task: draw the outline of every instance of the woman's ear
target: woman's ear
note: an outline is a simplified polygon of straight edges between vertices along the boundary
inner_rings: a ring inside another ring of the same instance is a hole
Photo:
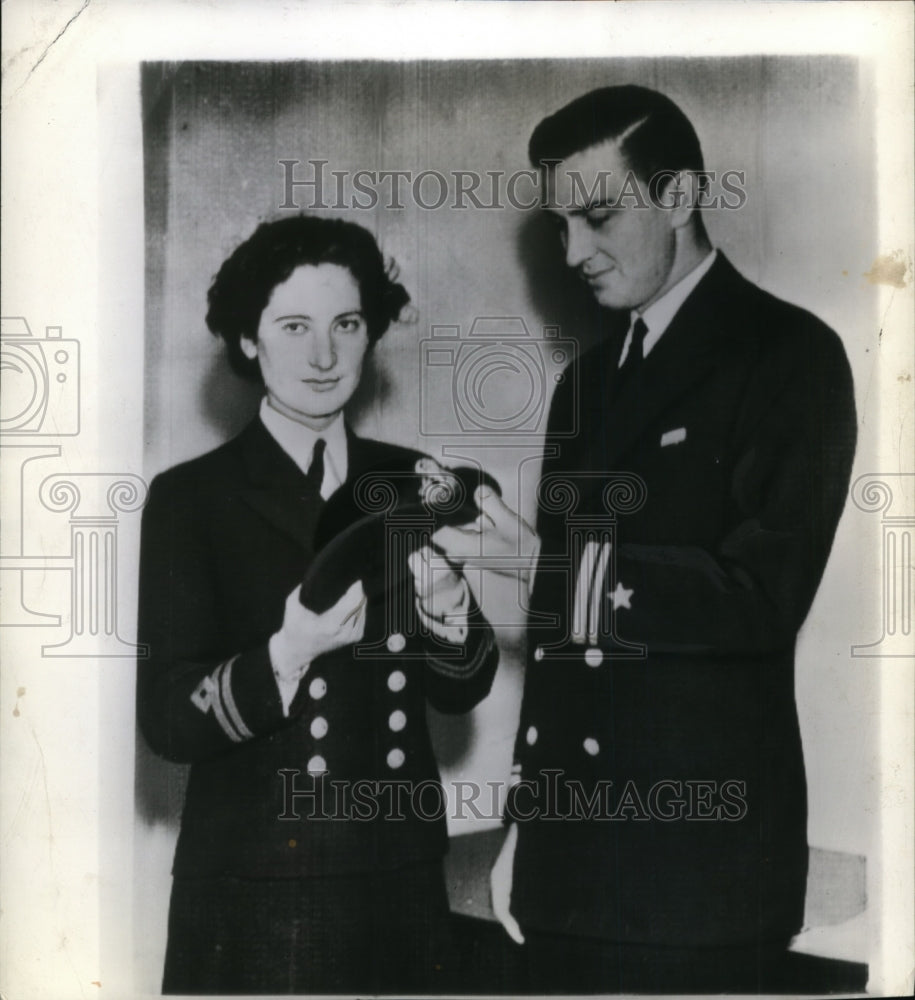
[[[257,345],[255,341],[245,335],[240,338],[240,347],[245,356],[250,360],[255,360],[257,356]]]

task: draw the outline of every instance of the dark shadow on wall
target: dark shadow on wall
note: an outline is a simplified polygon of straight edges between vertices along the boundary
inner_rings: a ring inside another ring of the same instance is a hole
[[[544,211],[533,210],[524,214],[517,231],[516,244],[516,255],[524,275],[528,294],[542,318],[544,325],[559,326],[559,336],[577,341],[579,355],[603,337],[617,318],[612,312],[597,305],[587,288],[575,272],[567,266],[557,230]]]
[[[477,735],[472,713],[462,715],[450,715],[441,713],[430,707],[426,711],[435,758],[441,768],[453,767],[472,751]]]
[[[154,754],[141,735],[137,732],[136,743],[135,788],[135,813],[140,821],[149,826],[163,824],[172,830],[177,831],[182,811],[190,767],[169,762]]]
[[[221,438],[227,441],[236,436],[247,425],[257,412],[263,389],[260,382],[246,380],[232,372],[225,357],[220,354],[215,356],[203,380],[201,388],[201,408],[205,421],[218,432]]]

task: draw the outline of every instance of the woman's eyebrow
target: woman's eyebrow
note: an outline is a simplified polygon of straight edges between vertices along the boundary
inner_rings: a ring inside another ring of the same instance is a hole
[[[280,315],[274,318],[274,322],[280,322],[292,319],[307,320],[313,320],[311,315],[303,313],[288,314]],[[334,319],[339,319],[345,316],[354,315],[363,316],[362,308],[354,307],[351,309],[345,310],[335,315]]]

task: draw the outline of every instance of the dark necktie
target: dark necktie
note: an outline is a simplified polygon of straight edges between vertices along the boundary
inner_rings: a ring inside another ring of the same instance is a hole
[[[308,486],[309,492],[319,495],[323,484],[324,474],[324,454],[326,446],[326,441],[322,438],[318,438],[314,445],[312,459],[311,463],[306,474],[306,481]]]
[[[644,341],[648,331],[644,321],[640,315],[635,321],[632,328],[632,334],[627,355],[619,371],[621,382],[626,380],[639,369],[644,358]]]

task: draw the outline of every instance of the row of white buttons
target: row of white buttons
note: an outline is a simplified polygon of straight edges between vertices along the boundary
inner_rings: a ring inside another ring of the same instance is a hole
[[[317,701],[323,698],[327,691],[326,681],[320,677],[314,677],[309,685],[309,694],[312,699]],[[310,728],[311,735],[316,739],[324,738],[328,730],[328,722],[324,717],[318,716],[312,722]],[[321,755],[316,755],[308,761],[307,770],[309,774],[314,775],[325,773],[327,768],[325,759]]]
[[[588,737],[583,742],[583,748],[590,756],[596,756],[600,751],[600,747],[598,742],[595,738]],[[533,746],[537,741],[539,735],[535,726],[531,725],[526,732],[525,737],[526,741],[529,746]]]
[[[589,647],[584,653],[584,660],[587,665],[594,668],[599,667],[603,661],[603,651],[597,647]],[[545,653],[543,647],[539,646],[535,649],[534,656],[535,661],[539,662],[543,660]]]
[[[318,677],[314,677],[309,685],[309,694],[313,700],[319,700],[324,697],[327,691],[327,685],[325,679]],[[389,675],[387,681],[387,685],[390,690],[395,693],[400,691],[406,686],[406,678],[404,673],[400,670],[394,670]]]
[[[405,686],[406,682],[406,678],[404,674],[401,670],[394,670],[390,674],[387,680],[387,685],[390,690],[395,693],[401,691]],[[324,697],[327,691],[327,684],[323,678],[317,677],[311,681],[309,688],[309,694],[313,700],[319,700]]]
[[[320,755],[315,755],[308,761],[307,768],[308,773],[314,776],[321,774],[326,773],[328,769],[325,759]],[[401,748],[395,747],[388,752],[386,760],[387,765],[393,770],[400,768],[405,761],[405,753]]]
[[[406,678],[402,670],[394,670],[388,675],[387,686],[394,693],[400,692],[406,686]],[[390,714],[388,721],[389,728],[394,732],[400,732],[406,726],[407,718],[403,710],[397,709]],[[386,763],[393,770],[400,768],[405,760],[404,750],[394,746],[387,755]],[[399,633],[393,633],[387,641],[387,648],[394,653],[402,652],[406,645],[406,639]]]
[[[394,732],[401,732],[406,727],[407,717],[402,710],[398,709],[389,714],[388,727]],[[313,738],[321,739],[328,733],[328,721],[323,716],[318,716],[311,722],[310,731]],[[396,670],[389,675],[387,682],[388,688],[393,692],[398,692],[403,689],[406,683],[406,677],[402,671]],[[326,694],[327,686],[323,678],[314,678],[309,685],[309,694],[315,700],[320,700]],[[391,769],[397,769],[402,766],[405,760],[405,755],[402,749],[395,747],[387,755],[386,762]],[[322,756],[316,755],[308,761],[307,771],[313,775],[325,773],[327,769],[326,761]],[[399,639],[405,643],[401,634],[397,633],[388,640],[388,647],[393,652],[399,652],[403,647],[392,649],[392,640]]]
[[[321,716],[316,716],[312,721],[310,728],[311,735],[315,739],[321,739],[325,737],[329,728],[327,720]],[[405,728],[407,719],[405,713],[399,709],[392,712],[389,717],[388,722],[389,728],[394,732],[399,732]]]

